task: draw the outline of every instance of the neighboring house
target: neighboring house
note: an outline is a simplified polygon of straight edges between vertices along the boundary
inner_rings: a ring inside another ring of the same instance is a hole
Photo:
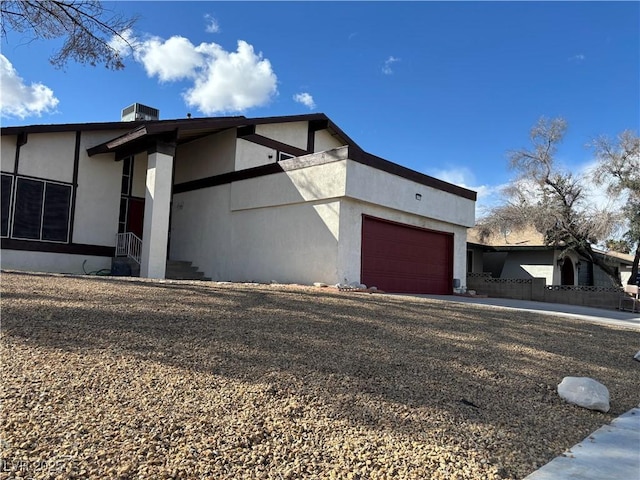
[[[141,236],[140,276],[164,279],[167,259],[191,261],[213,280],[310,283],[360,282],[394,292],[451,293],[454,278],[463,279],[466,273],[467,227],[473,227],[476,193],[406,168],[365,152],[324,114],[262,118],[229,117],[31,126],[2,128],[2,268],[73,273],[110,268],[118,233]],[[133,107],[143,112],[155,110],[137,104]]]
[[[570,285],[607,287],[611,286],[610,278],[597,266],[572,251],[562,253],[562,248],[544,245],[544,236],[532,228],[521,231],[511,231],[494,234],[481,242],[476,229],[469,229],[468,234],[468,251],[467,255],[468,273],[490,273],[493,278],[514,279],[544,278],[547,285]],[[629,279],[634,256],[613,252],[594,251],[617,269],[623,284]]]

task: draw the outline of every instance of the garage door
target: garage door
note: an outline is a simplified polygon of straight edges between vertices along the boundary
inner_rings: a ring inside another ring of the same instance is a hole
[[[368,286],[375,286],[387,292],[446,294],[452,294],[453,258],[453,234],[438,232],[363,216],[362,231],[361,270],[361,281]]]

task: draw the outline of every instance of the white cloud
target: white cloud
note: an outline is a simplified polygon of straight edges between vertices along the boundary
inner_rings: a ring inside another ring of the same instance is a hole
[[[207,22],[207,27],[206,25],[205,31],[208,33],[219,33],[220,31],[220,26],[218,22],[213,16],[209,14],[205,14],[204,18]]]
[[[157,77],[160,82],[189,81],[194,82],[182,95],[188,106],[196,108],[206,115],[222,112],[241,112],[250,108],[265,105],[277,92],[277,78],[268,59],[264,59],[261,53],[255,53],[253,46],[242,40],[238,40],[236,52],[229,52],[216,43],[205,43],[195,46],[186,37],[174,36],[166,40],[155,36],[142,40],[137,39],[130,30],[121,35],[134,47],[133,58],[144,67],[149,77]],[[109,43],[125,57],[130,49],[123,40],[116,37]],[[209,29],[218,24],[213,17],[204,16],[211,21]]]
[[[476,217],[478,218],[484,214],[492,207],[499,204],[502,200],[502,191],[506,185],[505,184],[493,185],[478,185],[477,180],[473,172],[467,167],[457,167],[448,169],[440,169],[429,171],[428,174],[436,178],[473,191],[477,192],[476,211]]]
[[[569,58],[569,61],[577,63],[579,63],[583,62],[586,58],[587,57],[583,54],[577,54]]]
[[[127,29],[119,35],[113,35],[111,39],[108,44],[113,49],[123,58],[127,57],[140,45],[137,39],[134,35],[133,30]]]
[[[393,74],[392,65],[395,63],[400,61],[400,59],[392,56],[389,56],[385,61],[383,66],[382,71],[384,74],[389,75]]]
[[[205,66],[205,60],[201,52],[186,38],[179,36],[174,36],[165,41],[158,37],[153,37],[144,41],[138,45],[135,51],[135,59],[143,65],[149,77],[156,75],[161,82],[175,81],[197,76],[197,69]]]
[[[294,101],[295,101],[304,105],[310,109],[313,110],[316,106],[316,105],[312,96],[312,95],[306,92],[301,92],[303,93],[298,93],[293,96]]]
[[[4,55],[0,54],[0,112],[3,116],[25,118],[32,115],[41,116],[42,113],[53,111],[60,101],[55,97],[51,89],[40,83],[32,83],[30,86],[25,84],[23,79],[19,75],[11,63]]]
[[[255,54],[253,46],[239,39],[236,52],[228,52],[215,43],[203,44],[195,48],[204,60],[202,67],[198,70],[195,79],[194,86],[185,92],[184,97],[188,105],[196,107],[205,114],[212,114],[218,112],[244,111],[249,108],[264,105],[270,101],[271,97],[277,93],[277,78],[268,59],[263,59],[262,53]]]

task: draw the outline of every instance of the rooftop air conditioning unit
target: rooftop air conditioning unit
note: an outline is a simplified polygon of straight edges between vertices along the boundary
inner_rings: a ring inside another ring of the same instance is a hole
[[[121,116],[121,121],[140,121],[159,120],[159,110],[154,108],[137,103],[134,104],[123,109]]]

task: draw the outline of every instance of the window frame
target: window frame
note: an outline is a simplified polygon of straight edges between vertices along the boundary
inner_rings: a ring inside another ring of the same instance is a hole
[[[10,201],[8,233],[8,236],[3,238],[9,238],[24,241],[41,242],[59,244],[70,244],[72,218],[71,217],[74,191],[74,186],[72,183],[30,176],[9,174],[3,172],[2,175],[12,176],[12,189]],[[38,238],[30,238],[22,236],[18,236],[14,234],[18,191],[19,180],[23,180],[42,183],[42,199],[40,203],[40,215],[38,227]],[[68,188],[68,199],[66,207],[66,234],[64,240],[53,240],[43,238],[45,222],[45,207],[47,200],[47,186],[50,184],[62,186]]]
[[[6,235],[2,233],[2,229],[0,225],[0,238],[10,238],[13,222],[12,223],[13,214],[12,216],[13,206],[14,189],[15,179],[15,175],[8,173],[2,172],[0,176],[9,178],[10,182],[9,189],[8,205],[7,220],[7,228]]]
[[[278,162],[291,159],[296,158],[295,155],[292,155],[285,152],[279,151],[278,152],[277,162]]]

